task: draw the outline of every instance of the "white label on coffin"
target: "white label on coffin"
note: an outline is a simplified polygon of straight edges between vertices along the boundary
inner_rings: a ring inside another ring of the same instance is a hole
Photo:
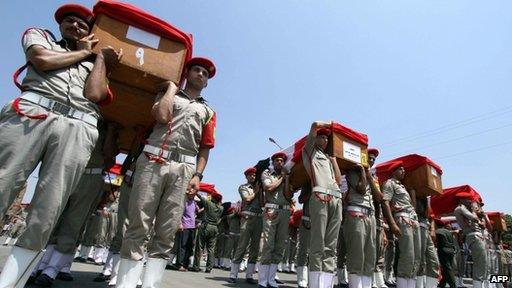
[[[151,47],[157,50],[160,42],[160,37],[158,36],[137,28],[132,26],[129,26],[126,36],[126,38],[145,45]]]
[[[431,169],[432,176],[433,175],[435,176],[438,177],[438,174],[435,168],[434,167],[430,167]]]
[[[361,148],[357,146],[347,142],[343,141],[343,158],[361,164]]]

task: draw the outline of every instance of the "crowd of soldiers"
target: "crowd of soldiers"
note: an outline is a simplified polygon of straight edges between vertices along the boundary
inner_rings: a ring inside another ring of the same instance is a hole
[[[245,271],[245,282],[265,287],[279,287],[278,270],[297,272],[297,287],[333,287],[337,273],[339,287],[362,288],[395,286],[399,288],[430,288],[440,286],[458,287],[454,273],[454,262],[460,278],[464,275],[460,245],[461,240],[471,252],[473,287],[492,287],[488,280],[489,273],[506,273],[503,246],[498,237],[491,238],[492,231],[481,207],[466,195],[460,195],[460,204],[454,212],[460,229],[458,241],[449,225],[430,216],[427,198],[416,197],[415,191],[406,189],[402,183],[406,172],[400,162],[390,167],[391,178],[380,185],[372,167],[379,153],[377,149],[369,149],[369,168],[359,165],[341,171],[335,158],[326,153],[332,123],[317,121],[312,124],[302,152],[302,161],[309,178],[308,184],[296,189],[290,185],[290,172],[285,166],[287,155],[281,151],[271,156],[271,166],[260,173],[253,166],[244,172],[247,181],[239,187],[241,203],[230,207],[222,205],[222,196],[219,192],[198,193],[210,152],[215,144],[216,115],[201,94],[217,70],[208,58],[197,57],[190,59],[184,66],[185,83],[182,88],[170,81],[160,85],[151,111],[156,123],[126,159],[122,171],[124,179],[120,187],[115,187],[106,179],[119,151],[117,144],[119,124],[102,121],[99,107],[112,101],[107,76],[122,56],[122,51],[106,46],[95,56],[91,50],[98,40],[90,33],[94,20],[92,12],[84,6],[67,3],[54,12],[63,39],[57,40],[49,30],[30,28],[22,35],[22,46],[27,60],[25,77],[19,86],[23,93],[3,108],[0,115],[0,213],[4,215],[36,167],[40,163],[39,177],[29,209],[24,209],[19,219],[25,219],[24,232],[16,228],[10,238],[18,237],[0,275],[0,287],[22,287],[27,281],[43,287],[50,287],[55,279],[72,280],[70,269],[72,261],[92,261],[106,266],[94,281],[104,281],[113,287],[161,287],[165,268],[199,272],[203,251],[207,253],[205,273],[217,266],[229,269],[229,283],[237,283],[239,271]],[[300,191],[298,202],[303,205],[301,212],[295,210],[293,198]],[[492,260],[491,251],[499,251],[496,266]]]

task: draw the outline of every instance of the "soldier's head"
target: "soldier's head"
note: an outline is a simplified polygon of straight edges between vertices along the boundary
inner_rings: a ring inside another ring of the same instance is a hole
[[[256,179],[256,171],[257,171],[255,167],[252,167],[245,170],[244,174],[248,183],[254,183]]]
[[[459,202],[459,204],[461,204],[469,208],[470,207],[472,206],[473,200],[473,194],[472,194],[468,192],[459,192],[461,193],[457,193],[456,196],[458,198]]]
[[[77,41],[85,36],[89,35],[91,29],[94,21],[93,13],[87,8],[81,5],[75,4],[65,4],[57,9],[54,15],[55,19],[59,25],[59,29],[63,38],[69,41]]]
[[[211,194],[211,198],[212,202],[216,203],[220,203],[222,202],[222,198],[223,198],[221,194],[216,192]]]
[[[326,128],[322,128],[317,130],[317,134],[316,136],[315,143],[316,147],[317,147],[323,151],[326,149],[329,141],[329,137],[331,134],[332,133],[330,129]]]
[[[373,166],[375,163],[375,161],[379,154],[379,150],[375,148],[371,148],[369,149],[368,150],[368,161],[369,167],[373,167]]]
[[[282,152],[278,152],[274,154],[273,154],[271,158],[274,169],[279,171],[283,168],[285,163],[286,163],[287,157],[288,156],[284,153]]]
[[[207,58],[201,57],[196,57],[191,59],[186,63],[184,72],[186,80],[187,80],[186,85],[198,91],[200,91],[205,88],[208,84],[208,79],[213,78],[216,72],[216,68],[213,62]]]
[[[405,168],[403,167],[403,163],[400,161],[398,161],[389,166],[389,171],[390,171],[393,178],[400,181],[404,179],[405,177]]]

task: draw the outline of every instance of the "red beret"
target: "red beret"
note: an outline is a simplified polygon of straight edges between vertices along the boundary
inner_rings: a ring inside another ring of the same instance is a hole
[[[464,192],[460,192],[455,195],[455,196],[462,199],[467,199],[471,200],[475,197],[474,196],[472,193]]]
[[[209,77],[209,78],[213,78],[216,73],[216,68],[213,62],[210,60],[206,58],[202,57],[195,57],[191,59],[186,63],[185,68],[188,69],[193,66],[195,65],[200,66],[204,68],[208,71]]]
[[[252,168],[247,168],[249,169],[245,170],[244,175],[248,176],[246,175],[250,174],[258,172],[256,171],[258,170],[254,167],[250,167]]]
[[[282,158],[286,163],[287,157],[287,155],[283,152],[278,152],[276,153],[271,156],[271,160],[273,161],[277,158]]]
[[[322,128],[317,130],[317,135],[321,135],[330,136],[332,132],[331,131],[330,129],[326,128]]]
[[[81,5],[77,4],[66,4],[61,6],[55,11],[54,17],[57,23],[61,24],[61,23],[66,16],[71,14],[79,17],[85,21],[91,26],[94,21],[94,16],[91,10]],[[88,27],[91,28],[93,27]]]
[[[375,157],[378,157],[379,153],[379,150],[375,148],[369,148],[368,150],[368,154],[375,155]]]
[[[393,163],[389,166],[389,167],[388,171],[393,172],[397,169],[401,167],[403,167],[403,162],[401,161],[397,161]]]
[[[220,193],[216,192],[214,193],[212,193],[210,194],[212,198],[218,200],[220,202],[221,202],[223,197],[222,196]]]

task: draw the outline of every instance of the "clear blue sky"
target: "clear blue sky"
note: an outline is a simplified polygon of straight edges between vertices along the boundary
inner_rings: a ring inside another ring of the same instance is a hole
[[[469,183],[483,195],[487,211],[496,210],[511,213],[510,164],[512,157],[512,105],[511,101],[512,51],[512,1],[427,0],[423,1],[398,0],[394,1],[203,1],[129,1],[134,4],[194,35],[194,54],[210,56],[217,64],[218,72],[203,94],[218,113],[217,142],[205,174],[205,181],[215,183],[228,200],[238,200],[237,188],[244,180],[242,171],[276,150],[267,140],[270,135],[285,147],[307,132],[310,123],[315,120],[335,120],[369,135],[371,145],[381,148],[381,162],[411,152],[427,155],[444,168],[443,183],[445,187]],[[25,61],[19,42],[21,34],[27,27],[46,27],[58,34],[58,28],[53,19],[54,10],[66,1],[1,1],[0,6],[0,37],[4,39],[0,51],[2,66],[0,70],[0,104],[6,103],[18,94],[11,80],[11,73]],[[90,7],[94,1],[78,1]]]

